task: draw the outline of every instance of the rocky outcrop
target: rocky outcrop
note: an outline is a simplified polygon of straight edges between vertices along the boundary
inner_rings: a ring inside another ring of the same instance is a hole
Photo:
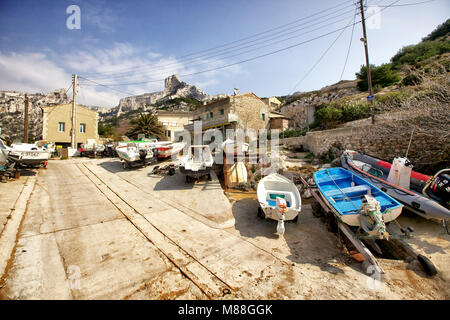
[[[25,100],[25,93],[16,91],[0,91],[0,125],[2,137],[8,138],[12,141],[16,140],[23,141]],[[56,105],[71,102],[70,98],[67,94],[65,89],[59,89],[47,94],[39,93],[27,93],[29,100],[29,140],[39,139],[42,133],[42,106]]]
[[[201,89],[196,86],[189,85],[187,82],[180,81],[177,75],[172,75],[164,80],[164,89],[165,90],[151,93],[147,93],[140,95],[127,97],[120,99],[118,106],[109,110],[109,111],[105,113],[100,111],[100,115],[102,118],[115,115],[117,116],[125,112],[141,108],[145,108],[147,106],[157,104],[161,104],[175,98],[194,98],[201,101],[209,101],[218,98],[225,97],[228,95],[217,95],[211,96],[204,93]],[[183,109],[181,104],[178,109]],[[182,112],[187,110],[178,110]]]
[[[133,110],[160,102],[165,101],[179,97],[191,97],[199,100],[203,100],[208,96],[203,91],[196,87],[180,81],[177,75],[173,75],[165,79],[164,84],[164,90],[159,92],[147,93],[141,95],[128,97],[120,99],[119,104],[116,110],[111,109],[112,114],[116,111],[116,115],[120,115],[121,113]]]
[[[287,117],[291,119],[290,124],[291,127],[304,127],[306,124],[306,117],[308,114],[308,123],[312,123],[315,108],[323,104],[340,99],[345,97],[354,95],[359,93],[359,92],[356,86],[357,80],[351,81],[346,81],[344,80],[337,83],[315,91],[300,93],[295,93],[287,99],[288,103],[281,107],[279,111]]]

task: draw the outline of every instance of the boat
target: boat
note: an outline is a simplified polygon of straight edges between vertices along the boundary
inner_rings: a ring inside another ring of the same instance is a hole
[[[341,157],[341,165],[348,170],[366,179],[386,193],[400,202],[411,211],[427,219],[433,219],[441,221],[448,232],[447,224],[450,219],[450,169],[445,169],[440,171],[432,177],[413,171],[410,161],[406,158],[395,158],[392,164],[377,158],[359,153],[351,150],[345,150]]]
[[[104,152],[106,148],[106,146],[102,144],[97,144],[97,141],[94,139],[87,139],[87,143],[80,145],[82,146],[76,150],[78,150],[81,157],[84,156],[94,156],[94,157]]]
[[[157,158],[161,159],[165,159],[173,156],[177,156],[183,149],[186,144],[187,143],[181,142],[177,142],[173,143],[169,142],[166,142],[162,143],[153,145],[156,147],[157,151]]]
[[[249,144],[244,142],[240,143],[229,138],[227,138],[221,145],[221,149],[227,154],[241,155],[245,155],[249,150]]]
[[[118,146],[115,150],[118,156],[122,160],[122,165],[124,169],[129,167],[138,166],[145,166],[147,161],[153,158],[153,153],[149,146],[145,146],[140,145],[140,146],[134,143],[130,143],[125,146]]]
[[[403,206],[399,202],[356,174],[342,168],[328,168],[314,173],[313,177],[322,197],[330,208],[340,221],[352,227],[359,227],[360,232],[357,234],[367,234],[368,237],[372,237],[378,239],[389,239],[389,234],[386,229],[386,223],[393,221],[401,214]]]
[[[182,156],[177,163],[178,168],[182,174],[186,174],[186,181],[189,182],[189,177],[193,176],[197,178],[202,175],[207,175],[210,179],[210,171],[213,165],[214,161],[211,151],[208,145],[192,145],[187,149],[187,154]]]
[[[258,216],[272,219],[278,221],[277,232],[279,235],[283,235],[285,230],[284,225],[284,221],[288,221],[290,220],[297,221],[301,208],[301,199],[299,191],[293,182],[287,178],[277,173],[273,173],[268,175],[260,180],[257,187],[257,195],[260,207],[258,209]]]
[[[13,144],[9,147],[2,143],[2,150],[7,156],[8,160],[13,161],[19,166],[30,167],[36,167],[41,166],[46,167],[51,154],[48,150],[38,146],[35,144],[31,144],[23,143]]]
[[[240,183],[246,183],[248,178],[247,169],[244,163],[245,162],[237,162],[231,165],[227,165],[226,175],[227,177],[227,185],[231,187],[236,185]]]

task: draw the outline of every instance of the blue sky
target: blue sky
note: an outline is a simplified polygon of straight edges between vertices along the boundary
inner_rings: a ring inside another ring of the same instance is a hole
[[[110,86],[117,90],[96,86],[87,86],[93,82],[80,80],[79,98],[81,103],[111,107],[116,105],[121,97],[163,89],[163,78],[173,73],[181,75],[196,73],[249,59],[304,42],[288,50],[216,71],[189,76],[181,76],[181,80],[197,85],[208,94],[231,93],[235,87],[241,92],[252,91],[259,96],[285,95],[297,91],[311,91],[339,81],[349,45],[352,27],[345,29],[338,39],[339,29],[352,23],[355,10],[352,0],[319,0],[315,1],[283,0],[278,1],[258,0],[85,1],[0,1],[0,90],[18,90],[30,92],[45,92],[70,86],[72,72],[96,82]],[[416,43],[449,17],[450,0],[436,0],[420,5],[389,7],[368,21],[368,37],[371,63],[378,64],[385,63],[403,46]],[[364,59],[361,24],[355,24],[352,43],[343,79],[353,79]],[[80,6],[81,30],[68,30],[66,8],[73,4]],[[183,56],[232,42],[247,37],[251,37],[244,41],[194,56]],[[396,0],[368,0],[368,6],[383,8]],[[335,39],[335,43],[307,78],[303,77]],[[417,3],[425,0],[398,0],[395,5]],[[289,25],[255,37],[250,36],[287,24]]]

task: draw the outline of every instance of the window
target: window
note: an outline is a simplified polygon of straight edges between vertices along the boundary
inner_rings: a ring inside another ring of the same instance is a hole
[[[86,131],[86,124],[84,123],[80,123],[80,133],[85,133]]]
[[[210,117],[212,120],[213,116],[213,112],[210,112]]]
[[[166,135],[167,137],[171,137],[171,130],[166,130]]]
[[[58,132],[65,132],[65,122],[59,122],[58,127]]]
[[[176,120],[175,122],[174,120],[172,123],[172,126],[176,126],[177,124]]]
[[[207,113],[206,115],[206,119],[209,119],[209,114]]]
[[[168,126],[169,122],[167,121],[163,121],[163,124],[164,126]]]
[[[220,112],[221,115],[224,115],[224,109],[221,109]]]
[[[265,121],[265,114],[263,112],[262,116],[262,120]]]

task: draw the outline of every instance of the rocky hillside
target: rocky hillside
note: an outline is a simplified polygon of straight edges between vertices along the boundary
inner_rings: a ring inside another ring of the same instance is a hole
[[[0,120],[1,136],[10,142],[17,140],[23,140],[24,117],[25,101],[25,93],[14,91],[0,91]],[[70,98],[67,94],[65,89],[59,89],[47,94],[39,93],[28,93],[29,103],[29,142],[39,138],[42,133],[42,111],[41,106],[55,105],[70,102]]]
[[[377,66],[371,65],[373,88],[375,95],[375,113],[383,113],[392,111],[406,99],[420,94],[425,89],[419,85],[427,79],[435,77],[440,74],[448,74],[450,70],[450,19],[439,26],[419,43],[401,48],[396,55],[391,58],[390,62]],[[333,85],[314,91],[302,93],[297,92],[290,96],[280,97],[284,102],[279,111],[291,119],[289,127],[297,129],[306,127],[306,113],[314,113],[315,122],[313,126],[317,128],[328,129],[344,123],[368,117],[368,106],[366,102],[367,90],[367,75],[365,65],[356,73],[357,79],[352,81],[341,81]]]
[[[177,75],[173,75],[165,79],[164,84],[164,90],[151,93],[147,93],[140,95],[127,97],[120,99],[118,106],[107,110],[103,109],[99,109],[100,117],[103,119],[107,117],[118,116],[128,112],[140,109],[158,109],[158,108],[175,110],[180,111],[188,111],[196,104],[195,101],[201,101],[203,102],[227,96],[225,95],[217,95],[211,96],[204,93],[201,89],[196,86],[189,85],[188,83],[180,81]],[[191,98],[194,103],[189,103],[189,98]]]

